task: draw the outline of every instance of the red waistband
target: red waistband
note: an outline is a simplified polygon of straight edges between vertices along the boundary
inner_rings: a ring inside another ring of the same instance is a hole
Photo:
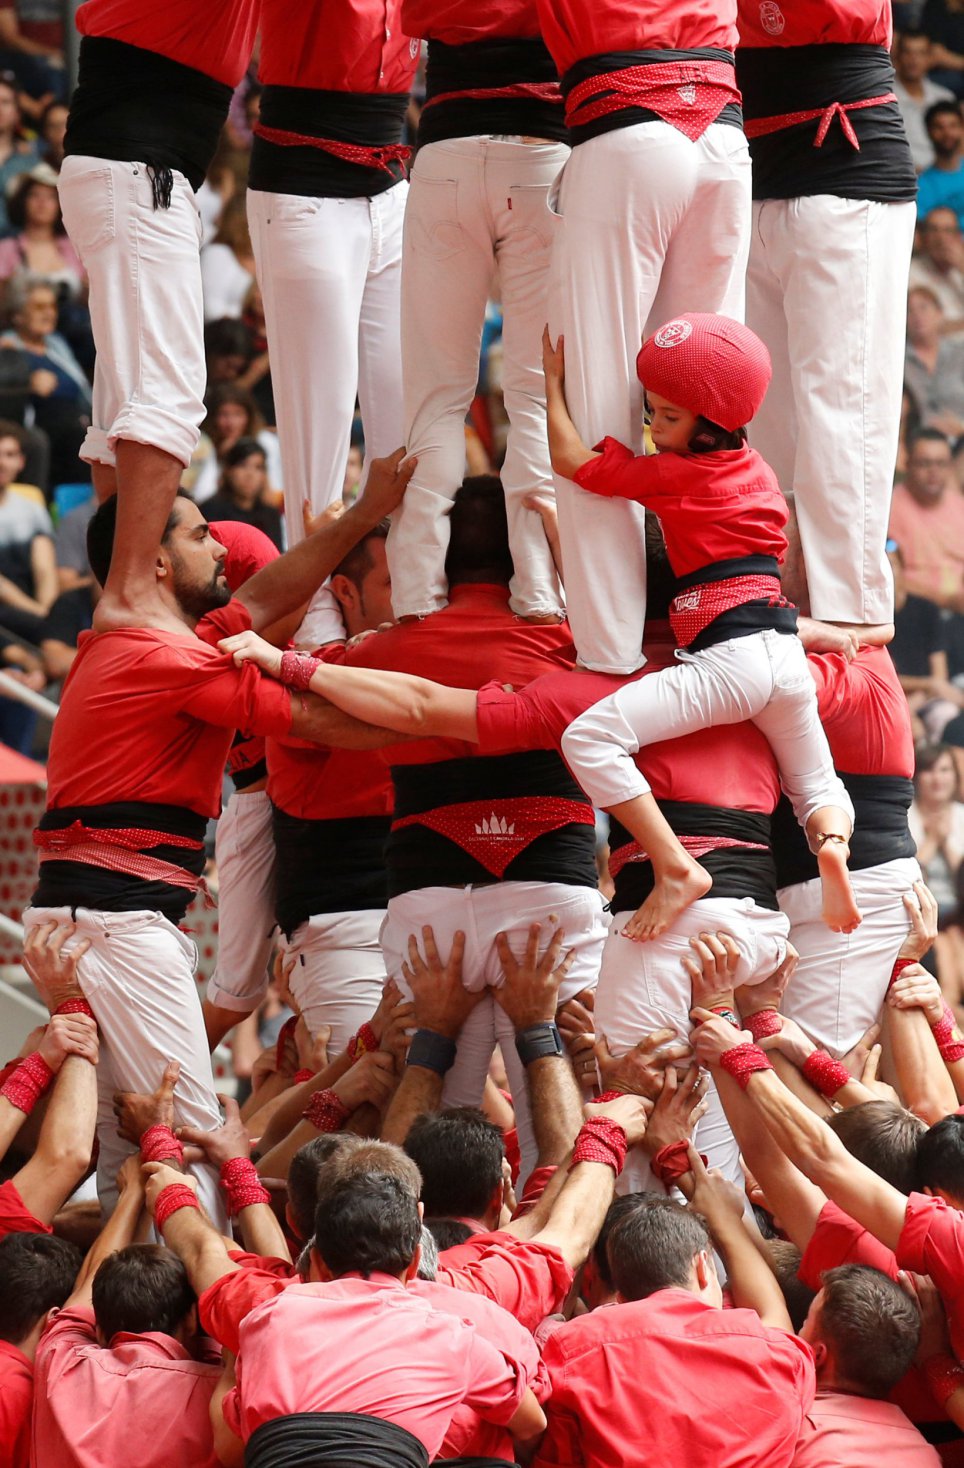
[[[724,612],[753,601],[765,601],[771,606],[788,607],[792,605],[781,593],[779,577],[755,574],[728,578],[713,582],[702,583],[680,592],[670,604],[670,622],[675,638],[681,647],[687,647],[718,617]]]
[[[561,104],[563,99],[558,82],[527,83],[519,82],[500,87],[461,89],[437,94],[426,100],[422,109],[423,113],[439,103],[466,99],[485,100],[502,98],[539,101],[554,104]]]
[[[508,865],[538,837],[572,824],[594,825],[594,816],[590,807],[578,801],[554,797],[514,797],[460,803],[400,818],[392,823],[392,831],[415,825],[422,825],[453,841],[495,876],[501,879]]]
[[[36,829],[33,834],[33,844],[47,853],[57,853],[82,844],[94,843],[136,850],[162,845],[197,851],[203,850],[203,842],[191,838],[145,828],[91,828],[77,820],[62,829]]]
[[[389,144],[374,146],[366,146],[269,127],[259,123],[252,129],[255,135],[272,144],[283,147],[307,146],[326,152],[347,162],[392,173],[392,163],[407,163],[412,150],[404,144]]]
[[[760,851],[766,851],[770,849],[766,844],[742,841],[737,839],[719,836],[679,835],[677,839],[683,847],[695,860],[699,860],[709,852],[726,849],[736,849]],[[610,877],[615,878],[624,867],[631,863],[641,863],[650,861],[649,855],[635,842],[630,842],[610,852],[609,865]]]
[[[744,125],[746,136],[750,139],[768,135],[810,121],[820,120],[813,143],[814,147],[821,148],[834,118],[839,118],[842,130],[853,148],[860,151],[860,144],[855,131],[847,115],[850,112],[897,101],[896,93],[888,92],[874,97],[849,103],[834,102],[827,107],[749,120]]]
[[[603,116],[633,106],[649,109],[696,142],[727,105],[741,101],[732,63],[696,60],[633,66],[618,70],[599,73],[576,84],[566,96],[566,122],[569,127],[584,126]]]

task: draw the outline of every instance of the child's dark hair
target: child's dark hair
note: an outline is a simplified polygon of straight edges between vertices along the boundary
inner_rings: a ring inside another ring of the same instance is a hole
[[[744,426],[730,432],[702,416],[698,416],[694,432],[687,445],[689,452],[697,454],[739,449],[747,440],[747,431]]]

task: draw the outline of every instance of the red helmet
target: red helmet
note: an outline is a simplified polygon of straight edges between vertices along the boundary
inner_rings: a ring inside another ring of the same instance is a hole
[[[772,375],[770,355],[764,343],[746,326],[726,316],[708,313],[685,313],[662,325],[642,346],[636,361],[637,374],[646,389],[730,432],[748,424],[761,405]]]

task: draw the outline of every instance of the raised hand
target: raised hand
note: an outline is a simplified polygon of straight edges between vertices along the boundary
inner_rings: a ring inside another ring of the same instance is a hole
[[[595,1053],[604,1089],[640,1095],[654,1102],[661,1094],[666,1067],[683,1065],[692,1059],[693,1052],[689,1044],[679,1039],[675,1031],[666,1027],[648,1035],[617,1060],[611,1055],[606,1037],[602,1037],[596,1042]]]
[[[81,1013],[62,1015],[54,1015],[47,1026],[38,1047],[38,1052],[53,1072],[58,1072],[68,1055],[78,1055],[96,1066],[99,1057],[97,1025],[90,1017]]]
[[[153,1125],[163,1125],[173,1129],[174,1119],[174,1093],[180,1070],[179,1061],[168,1061],[157,1089],[154,1093],[115,1092],[113,1099],[113,1110],[118,1124],[117,1133],[134,1145],[139,1147],[141,1136]]]
[[[90,939],[84,939],[75,945],[68,954],[64,952],[64,946],[77,930],[73,923],[45,923],[32,929],[25,939],[23,951],[23,965],[38,992],[52,1014],[66,1000],[84,997],[77,976],[79,962],[90,946]]]
[[[706,1112],[708,1102],[706,1096],[707,1076],[695,1063],[680,1077],[673,1066],[664,1070],[662,1089],[650,1115],[644,1141],[645,1150],[653,1157],[665,1146],[690,1140],[698,1122]]]
[[[504,932],[497,933],[495,943],[504,977],[503,985],[492,988],[495,999],[518,1031],[533,1025],[555,1020],[559,989],[567,974],[573,958],[573,951],[562,954],[565,935],[563,928],[556,928],[540,959],[539,942],[542,930],[540,923],[532,923],[529,928],[525,950],[521,960],[516,958]]]
[[[462,962],[466,937],[460,930],[454,933],[448,960],[444,964],[439,955],[432,927],[427,925],[422,929],[423,957],[414,934],[408,941],[409,961],[402,964],[402,973],[413,994],[415,1026],[455,1039],[472,1009],[478,1004],[485,991],[469,992],[462,983]]]
[[[224,1111],[224,1121],[220,1127],[209,1131],[194,1127],[186,1126],[179,1128],[177,1135],[184,1144],[198,1147],[211,1165],[219,1168],[227,1161],[238,1157],[249,1158],[251,1149],[251,1139],[242,1121],[238,1104],[233,1098],[218,1094]]]
[[[234,662],[239,666],[250,661],[274,678],[280,678],[282,655],[282,650],[273,646],[251,630],[247,630],[221,640],[218,645],[220,653],[232,656]]]

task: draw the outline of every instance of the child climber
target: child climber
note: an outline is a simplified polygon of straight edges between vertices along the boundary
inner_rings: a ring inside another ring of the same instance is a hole
[[[796,634],[796,609],[781,596],[778,569],[787,549],[787,507],[771,468],[746,444],[746,426],[762,403],[772,373],[767,348],[746,326],[720,315],[689,313],[673,319],[643,343],[636,372],[644,383],[655,455],[640,457],[609,437],[594,452],[583,443],[568,414],[564,391],[564,345],[543,334],[549,441],[553,469],[589,492],[632,499],[658,515],[678,589],[669,611],[680,665],[628,684],[575,719],[563,737],[563,753],[589,797],[624,824],[653,868],[655,888],[622,931],[639,942],[663,933],[688,905],[708,892],[712,879],[674,835],[631,756],[642,746],[715,724],[752,720],[769,741],[780,769],[781,782],[819,863],[825,920],[832,929],[849,932],[861,922],[846,868],[854,809],[831,759],[802,645]]]

